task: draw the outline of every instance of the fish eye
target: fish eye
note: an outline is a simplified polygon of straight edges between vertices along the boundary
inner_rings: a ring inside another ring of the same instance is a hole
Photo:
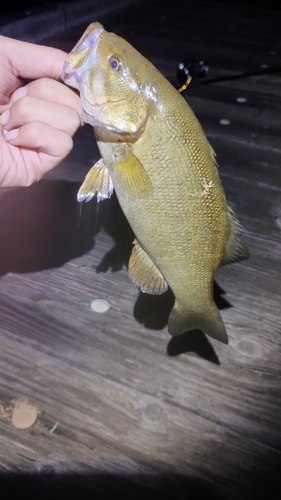
[[[113,55],[109,57],[109,63],[111,68],[115,71],[120,71],[122,68],[122,62],[117,56]]]

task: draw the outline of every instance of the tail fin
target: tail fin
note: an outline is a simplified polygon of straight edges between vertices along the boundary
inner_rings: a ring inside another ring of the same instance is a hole
[[[199,329],[203,331],[208,336],[226,344],[228,343],[228,338],[221,316],[214,302],[208,309],[203,312],[191,312],[187,311],[181,307],[176,302],[170,314],[168,322],[168,330],[171,335],[176,336],[181,334],[190,330]]]

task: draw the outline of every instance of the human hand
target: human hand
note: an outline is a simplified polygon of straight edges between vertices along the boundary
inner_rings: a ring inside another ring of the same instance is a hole
[[[59,82],[61,71],[66,55],[60,50],[19,41],[0,36],[0,66],[1,70],[0,93],[0,186],[27,186],[38,180],[47,172],[56,166],[65,158],[72,148],[72,137],[82,123],[82,109],[79,97],[75,92]],[[35,80],[23,86],[23,79],[28,79]]]

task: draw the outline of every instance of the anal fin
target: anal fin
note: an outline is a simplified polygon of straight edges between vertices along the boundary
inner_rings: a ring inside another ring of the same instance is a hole
[[[129,275],[134,283],[140,288],[142,292],[158,295],[163,294],[168,288],[167,283],[162,275],[150,258],[137,242],[137,240],[134,240],[134,246],[130,257],[129,264]]]
[[[85,178],[85,179],[78,192],[77,196],[77,200],[80,202],[84,201],[89,202],[97,193],[97,200],[98,202],[110,197],[113,192],[113,184],[110,176],[108,170],[104,164],[103,159],[99,159],[95,164],[89,171]]]

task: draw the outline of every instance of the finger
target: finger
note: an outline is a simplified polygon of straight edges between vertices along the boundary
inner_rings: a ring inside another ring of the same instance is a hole
[[[61,130],[72,136],[81,125],[80,117],[77,111],[70,106],[64,105],[26,96],[23,98],[15,102],[11,108],[3,113],[0,118],[0,122],[8,131],[14,129],[19,128],[28,123],[36,122],[40,122],[45,124],[52,128]]]
[[[6,134],[4,137],[7,142],[11,145],[38,151],[53,158],[53,160],[56,164],[68,155],[73,146],[73,142],[69,134],[63,131],[53,128],[46,124],[38,122],[31,123],[28,123],[18,129],[14,129]]]
[[[10,102],[4,105],[0,105],[0,118],[2,114],[2,113],[11,107],[11,103]]]
[[[33,97],[52,102],[57,103],[63,104],[74,108],[80,115],[82,121],[82,106],[80,98],[77,93],[65,85],[49,78],[43,78],[32,82],[16,90],[11,96],[11,104],[26,96]]]
[[[0,43],[8,58],[13,69],[15,77],[34,79],[45,77],[49,77],[58,80],[60,79],[62,67],[66,57],[66,53],[58,49],[53,48],[16,40],[6,37],[0,35]]]

